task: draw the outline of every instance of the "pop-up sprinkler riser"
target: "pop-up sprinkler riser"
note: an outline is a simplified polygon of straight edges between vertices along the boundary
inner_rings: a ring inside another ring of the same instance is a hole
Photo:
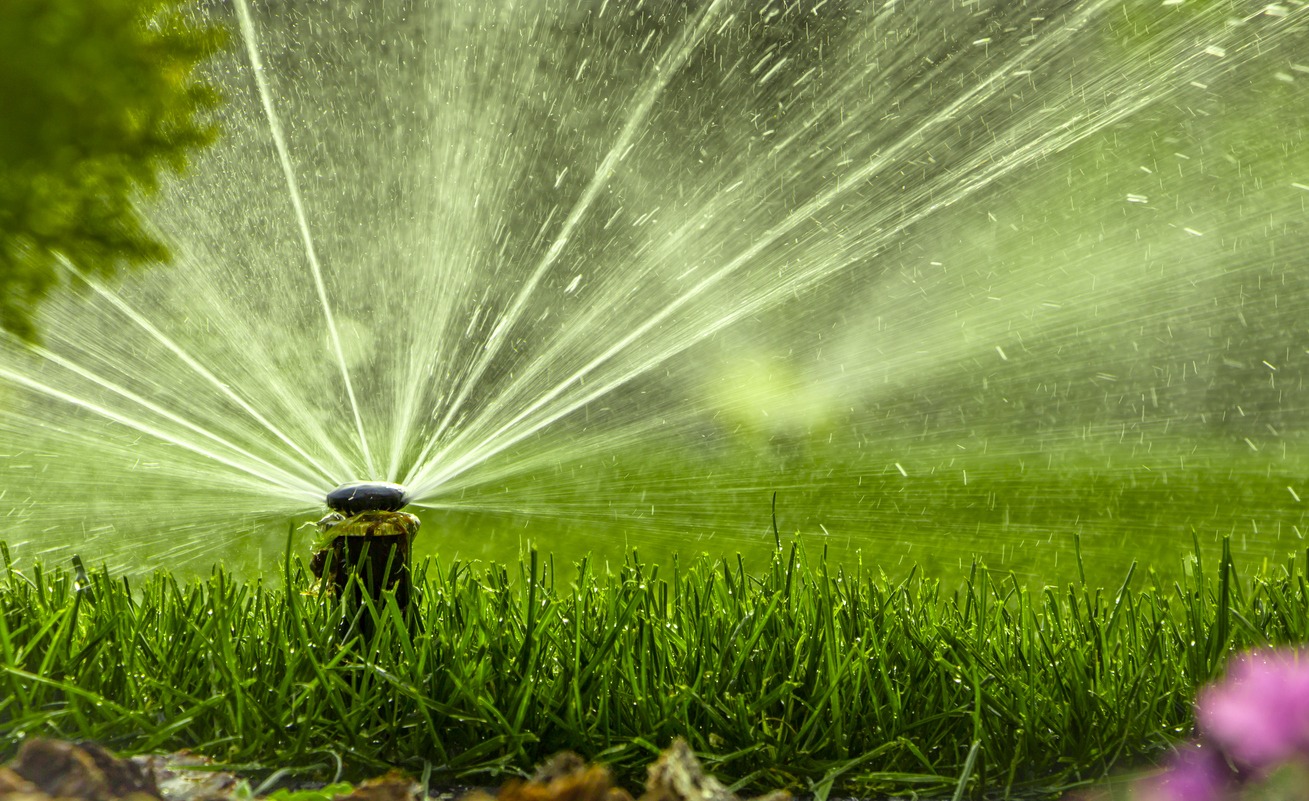
[[[412,593],[410,562],[412,541],[421,523],[415,515],[400,511],[407,504],[406,491],[401,485],[383,482],[354,482],[341,485],[327,494],[325,503],[332,511],[317,522],[318,534],[310,565],[324,595],[343,597],[352,583],[352,577],[357,577],[351,607],[357,609],[362,603],[362,594],[366,593],[379,609],[384,601],[383,592],[392,591],[400,611],[407,614]],[[367,638],[371,633],[375,623],[365,613],[361,618],[360,630]]]

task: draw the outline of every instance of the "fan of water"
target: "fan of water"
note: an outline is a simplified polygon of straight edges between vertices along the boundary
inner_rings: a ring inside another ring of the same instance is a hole
[[[1301,3],[981,3],[520,1],[238,2],[204,7],[232,26],[239,44],[210,67],[226,94],[221,141],[147,211],[177,262],[104,286],[67,265],[74,290],[43,310],[44,345],[0,344],[1,534],[22,557],[80,555],[118,569],[240,561],[250,569],[279,552],[288,525],[318,515],[331,488],[355,480],[400,482],[427,521],[418,550],[510,558],[526,539],[556,554],[770,549],[772,494],[781,530],[894,569],[911,561],[954,565],[974,554],[1046,577],[1066,568],[1073,535],[1109,566],[1234,533],[1256,554],[1286,549],[1302,535],[1307,300],[1309,9]]]

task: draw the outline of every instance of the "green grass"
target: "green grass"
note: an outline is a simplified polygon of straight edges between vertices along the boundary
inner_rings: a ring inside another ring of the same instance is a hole
[[[237,583],[218,569],[207,580],[182,583],[160,574],[136,586],[100,571],[81,584],[71,572],[7,567],[0,574],[0,750],[11,753],[25,736],[91,738],[131,753],[188,747],[230,763],[271,770],[292,765],[323,778],[352,778],[393,765],[449,781],[488,782],[567,747],[610,764],[629,785],[638,783],[645,763],[674,737],[685,736],[713,771],[746,792],[775,787],[866,795],[896,791],[951,795],[963,777],[964,796],[1042,794],[1096,780],[1189,734],[1194,690],[1218,672],[1231,651],[1251,645],[1309,639],[1309,589],[1302,559],[1263,575],[1239,577],[1226,548],[1221,564],[1188,557],[1178,583],[1135,572],[1108,591],[1084,584],[1038,590],[977,565],[957,590],[918,576],[894,582],[867,571],[837,569],[794,548],[779,550],[767,570],[752,576],[735,560],[708,560],[656,570],[633,558],[611,575],[586,562],[562,570],[533,553],[515,570],[429,562],[419,567],[421,626],[411,634],[391,599],[379,612],[385,621],[372,645],[337,638],[340,606],[305,594],[309,577],[296,562],[274,583]]]
[[[968,438],[948,441],[905,440],[857,448],[846,439],[831,444],[808,442],[782,456],[686,448],[652,454],[638,448],[620,456],[559,465],[469,491],[458,509],[417,510],[425,525],[414,545],[420,554],[451,554],[513,564],[526,541],[547,543],[558,561],[567,564],[590,553],[594,559],[620,563],[632,544],[652,563],[666,564],[673,551],[703,550],[743,554],[748,569],[761,570],[772,556],[768,501],[775,492],[779,528],[804,539],[813,553],[828,546],[834,564],[874,563],[898,580],[916,564],[924,573],[952,584],[966,577],[976,554],[994,571],[1013,572],[1033,588],[1075,580],[1080,566],[1090,583],[1115,586],[1134,559],[1172,580],[1180,576],[1179,556],[1196,536],[1207,557],[1217,561],[1225,534],[1243,565],[1252,566],[1306,545],[1309,463],[1299,455],[1303,448],[1251,450],[1246,444],[1183,434],[1151,444],[1078,439],[1073,431],[1054,439],[989,437],[990,450]],[[264,561],[280,558],[281,531],[269,531]],[[1074,534],[1081,534],[1084,563],[1071,559]]]

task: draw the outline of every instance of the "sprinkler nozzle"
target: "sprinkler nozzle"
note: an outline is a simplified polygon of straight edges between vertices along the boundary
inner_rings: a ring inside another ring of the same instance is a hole
[[[400,511],[408,502],[405,488],[397,484],[386,482],[352,482],[341,485],[327,494],[326,505],[333,510],[347,516],[358,514],[367,511]]]
[[[338,487],[326,495],[325,502],[333,511],[318,522],[319,534],[310,563],[310,571],[321,581],[320,588],[324,595],[339,598],[346,605],[337,633],[345,640],[354,630],[370,641],[379,624],[374,609],[382,609],[383,592],[393,592],[396,605],[411,623],[410,597],[413,591],[410,567],[412,540],[421,524],[417,516],[399,511],[409,502],[404,486],[386,482],[351,482]],[[374,605],[372,611],[364,606],[364,598],[370,598]]]

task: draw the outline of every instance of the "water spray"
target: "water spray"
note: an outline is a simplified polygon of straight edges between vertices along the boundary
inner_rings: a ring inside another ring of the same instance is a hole
[[[325,502],[331,511],[318,522],[318,535],[309,567],[320,582],[320,594],[351,598],[350,609],[363,609],[362,598],[365,593],[380,610],[384,592],[391,591],[400,610],[407,617],[412,588],[410,568],[411,543],[421,523],[415,515],[400,511],[409,501],[404,486],[385,482],[353,482],[339,486],[326,495]],[[365,609],[359,613],[359,630],[366,638],[371,636],[376,623]],[[342,631],[349,631],[351,621],[344,621]]]

